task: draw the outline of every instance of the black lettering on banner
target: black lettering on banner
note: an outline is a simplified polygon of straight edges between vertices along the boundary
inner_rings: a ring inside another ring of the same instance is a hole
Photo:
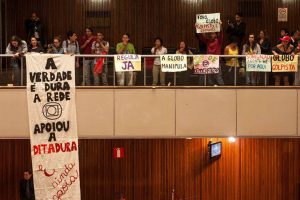
[[[48,58],[47,61],[45,68],[46,70],[47,68],[47,70],[51,68],[52,69],[57,69],[57,68],[53,59],[54,58]]]
[[[54,132],[50,133],[50,135],[48,141],[49,142],[53,141],[52,140],[56,141],[56,137]]]
[[[35,94],[34,99],[34,101],[32,102],[36,103],[37,101],[41,102],[41,100],[38,94]]]
[[[35,92],[35,84],[34,84],[30,86],[30,90],[31,92]]]

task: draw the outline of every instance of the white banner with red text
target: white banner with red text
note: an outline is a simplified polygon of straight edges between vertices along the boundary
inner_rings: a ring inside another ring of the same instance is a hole
[[[35,194],[36,200],[44,199],[59,200],[67,199],[80,200],[79,160],[78,157],[78,141],[75,96],[75,57],[70,55],[34,54],[26,55],[27,77],[27,94],[30,134],[33,174]]]

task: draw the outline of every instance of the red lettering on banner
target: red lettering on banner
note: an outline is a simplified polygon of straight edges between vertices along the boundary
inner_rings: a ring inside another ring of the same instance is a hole
[[[59,188],[56,193],[52,198],[54,200],[61,200],[61,197],[65,194],[66,194],[72,184],[79,178],[79,174],[77,168],[75,172],[77,174],[71,175],[69,178],[68,176],[74,167],[75,165],[75,163],[71,163],[67,165],[65,165],[65,170],[60,174],[59,178],[56,177],[54,182],[52,184],[53,188]],[[61,184],[59,183],[62,183],[61,187],[57,187]]]
[[[49,154],[63,152],[68,152],[77,151],[77,143],[75,141],[63,143],[47,144],[33,145],[33,149],[34,155],[43,154]]]

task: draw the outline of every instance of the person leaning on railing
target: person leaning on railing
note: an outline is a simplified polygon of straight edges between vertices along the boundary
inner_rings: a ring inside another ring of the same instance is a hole
[[[187,60],[187,71],[183,71],[178,73],[179,75],[180,80],[179,85],[183,85],[185,86],[190,85],[190,76],[193,72],[194,65],[193,64],[193,59],[192,57],[188,57]],[[193,55],[193,54],[187,47],[186,43],[183,41],[182,40],[179,44],[179,48],[176,52],[176,54],[180,54]]]
[[[61,41],[61,37],[59,36],[55,36],[53,39],[53,44],[49,44],[48,46],[47,53],[54,54],[64,54],[64,49],[62,47]]]
[[[294,47],[290,43],[291,40],[289,36],[285,36],[282,38],[280,38],[281,42],[282,43],[277,45],[273,48],[272,52],[274,56],[285,55],[293,55],[294,53],[293,54]],[[287,72],[279,72],[281,73],[275,72],[277,73],[273,73],[273,77],[275,80],[275,86],[280,86],[280,85],[282,78],[285,86],[286,86],[290,85],[289,80],[289,73]]]
[[[237,81],[237,74],[235,77],[235,70],[238,72],[243,73],[243,70],[239,71],[240,67],[239,63],[238,58],[239,53],[238,42],[237,38],[233,37],[231,39],[231,43],[225,47],[224,51],[224,55],[230,55],[234,56],[232,57],[225,58],[226,61],[225,66],[222,66],[222,72],[225,85],[234,85],[235,81],[236,79]]]
[[[255,35],[256,34],[252,33],[250,34],[249,35],[248,41],[247,43],[243,45],[243,49],[242,54],[244,55],[248,55],[261,54],[261,50],[260,46],[256,41]],[[250,85],[255,86],[259,84],[260,78],[260,73],[258,72],[246,72],[246,85]],[[245,65],[245,60],[243,60],[243,67],[247,67]]]
[[[21,59],[20,59],[28,50],[27,43],[23,40],[22,40],[17,36],[12,36],[8,45],[6,49],[6,54],[12,54],[13,56],[11,59],[10,64],[13,70],[13,75],[12,80],[15,85],[20,85],[21,83],[21,72],[20,67]]]
[[[152,86],[156,86],[158,83],[159,78],[160,80],[160,84],[161,86],[165,86],[165,72],[162,72],[161,68],[161,64],[160,57],[156,57],[154,60],[153,69],[152,67],[153,81]],[[166,49],[163,45],[163,41],[161,38],[157,37],[154,41],[154,46],[151,50],[151,53],[154,55],[160,55],[167,54],[167,47]]]
[[[116,50],[118,54],[136,54],[134,46],[131,42],[130,44],[130,37],[128,33],[124,33],[122,37],[122,42],[118,43],[116,47]],[[130,71],[125,71],[127,72],[116,72],[117,76],[117,82],[119,86],[125,86],[123,85],[132,86],[134,85],[134,72]]]

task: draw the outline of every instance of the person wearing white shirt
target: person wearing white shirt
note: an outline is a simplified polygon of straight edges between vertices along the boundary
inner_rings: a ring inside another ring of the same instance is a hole
[[[152,85],[155,86],[158,84],[158,77],[160,77],[160,84],[161,86],[165,86],[165,72],[162,72],[161,67],[161,62],[159,57],[157,57],[154,59],[154,63],[152,71],[153,75],[153,81]],[[155,43],[154,47],[151,49],[151,53],[155,55],[160,55],[167,54],[167,49],[163,46],[163,42],[161,38],[156,38],[154,43]]]

